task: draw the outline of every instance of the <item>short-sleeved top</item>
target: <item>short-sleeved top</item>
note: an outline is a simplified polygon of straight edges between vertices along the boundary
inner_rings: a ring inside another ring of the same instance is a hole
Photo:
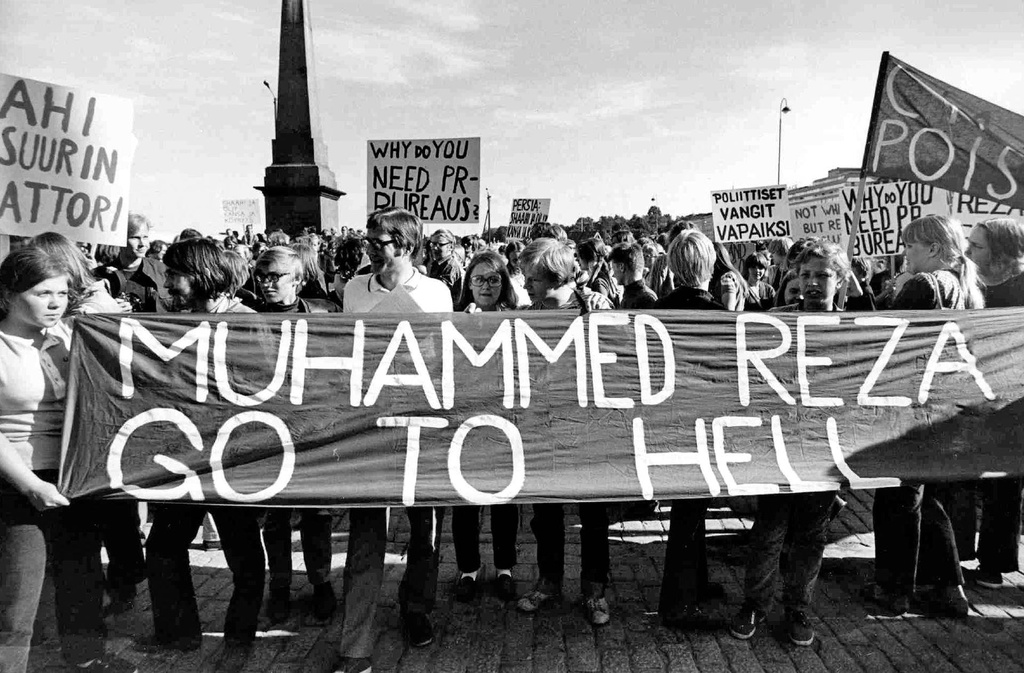
[[[443,282],[427,277],[414,268],[410,276],[392,290],[384,288],[373,273],[355,276],[346,285],[344,291],[343,312],[348,313],[408,313],[453,312],[453,305],[449,289]]]
[[[32,340],[0,331],[0,432],[11,444],[18,456],[30,470],[58,469],[66,394],[71,330],[62,322],[46,331],[42,344],[37,349]]]

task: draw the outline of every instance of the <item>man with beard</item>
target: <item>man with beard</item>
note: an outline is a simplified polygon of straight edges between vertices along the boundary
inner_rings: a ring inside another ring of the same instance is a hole
[[[223,505],[207,507],[189,504],[152,504],[153,524],[147,543],[147,572],[152,603],[155,635],[149,649],[197,650],[201,643],[201,625],[190,571],[188,549],[208,510],[220,530],[223,553],[232,574],[234,589],[227,608],[224,627],[225,660],[240,663],[247,655],[255,637],[265,574],[265,561],[259,526],[260,508]],[[238,281],[222,250],[214,242],[204,239],[191,239],[172,244],[166,252],[166,285],[175,311],[199,313],[253,313],[234,297]]]
[[[367,220],[367,251],[371,265],[371,273],[353,277],[345,286],[343,304],[345,313],[377,313],[400,314],[453,311],[452,296],[445,284],[422,274],[414,267],[413,261],[421,245],[421,223],[415,215],[401,208],[387,208],[373,212]],[[383,576],[387,533],[387,508],[354,508],[349,510],[350,526],[348,551],[343,584],[343,622],[339,649],[341,659],[335,670],[343,673],[363,673],[371,670],[371,656],[374,646],[374,619]],[[434,639],[430,618],[436,591],[440,540],[444,511],[442,507],[408,507],[406,511],[411,528],[406,571],[399,589],[400,609],[409,643],[415,647],[427,647]]]

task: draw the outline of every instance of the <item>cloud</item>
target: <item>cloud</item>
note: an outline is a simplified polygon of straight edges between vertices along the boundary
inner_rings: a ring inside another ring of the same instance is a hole
[[[255,25],[256,21],[251,18],[235,12],[219,10],[215,10],[208,13],[214,18],[220,19],[225,21],[247,25]]]
[[[464,0],[433,0],[427,3],[420,0],[395,0],[394,5],[407,12],[430,23],[439,28],[457,32],[472,32],[480,29],[482,23],[480,18]]]
[[[325,68],[320,71],[326,76],[356,82],[392,85],[404,85],[439,78],[461,78],[475,75],[483,71],[488,63],[494,61],[494,57],[455,38],[442,35],[435,31],[426,31],[420,26],[382,27],[357,21],[346,21],[343,28],[319,28],[315,37],[316,51]]]
[[[671,101],[661,98],[663,83],[659,80],[653,80],[612,83],[599,88],[589,88],[579,91],[567,91],[561,96],[554,99],[547,98],[547,109],[535,109],[515,110],[503,109],[496,112],[498,122],[563,127],[575,127],[601,120],[609,120],[635,116],[655,109],[673,105]]]
[[[235,55],[223,49],[209,48],[204,48],[189,54],[189,58],[194,61],[198,61],[210,63],[233,63],[238,60]]]

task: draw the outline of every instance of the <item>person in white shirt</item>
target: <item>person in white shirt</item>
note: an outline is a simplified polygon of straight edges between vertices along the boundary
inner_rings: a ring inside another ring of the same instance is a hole
[[[422,244],[422,225],[417,217],[404,209],[388,208],[373,212],[368,218],[366,240],[371,272],[353,277],[344,287],[344,313],[400,314],[453,311],[452,297],[446,284],[419,273],[413,262]],[[348,554],[344,572],[342,630],[339,648],[341,660],[334,670],[341,673],[362,673],[371,670],[371,656],[374,646],[374,618],[384,570],[388,512],[386,508],[354,508],[349,511],[350,528]],[[436,592],[440,540],[444,511],[441,507],[410,507],[406,509],[411,528],[406,571],[400,587],[400,608],[407,636],[414,647],[427,647],[434,639],[430,617]]]

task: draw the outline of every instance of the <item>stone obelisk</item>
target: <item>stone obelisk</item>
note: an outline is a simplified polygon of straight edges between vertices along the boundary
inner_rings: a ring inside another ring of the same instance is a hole
[[[308,226],[319,232],[329,229],[338,230],[338,216],[337,199],[345,193],[337,189],[335,176],[328,166],[327,149],[321,134],[315,73],[311,20],[306,0],[282,0],[279,71],[275,126],[276,136],[272,143],[273,164],[266,168],[264,184],[255,188],[264,194],[267,230],[281,229],[294,236]]]

